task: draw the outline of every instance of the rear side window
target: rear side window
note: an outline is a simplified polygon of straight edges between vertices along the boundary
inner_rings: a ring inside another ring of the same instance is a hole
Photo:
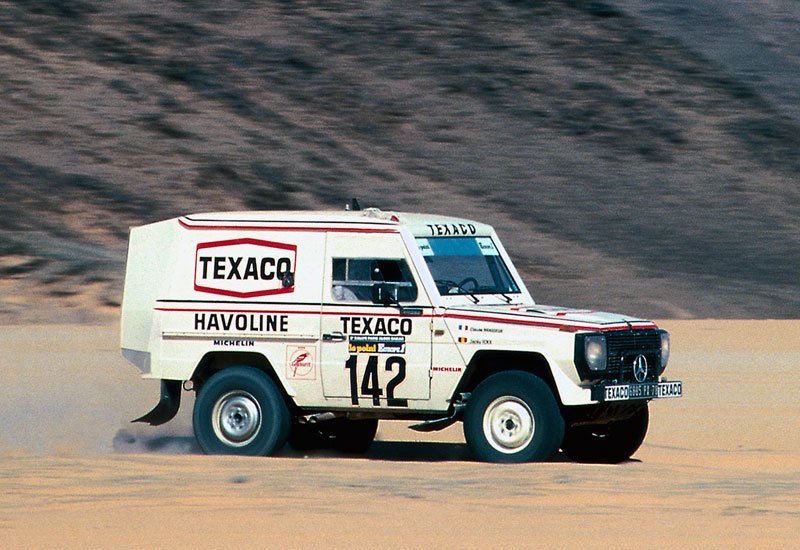
[[[332,285],[331,292],[335,301],[372,301],[372,287],[377,283],[389,283],[393,289],[398,302],[414,302],[417,298],[417,287],[405,259],[334,258],[332,266]]]

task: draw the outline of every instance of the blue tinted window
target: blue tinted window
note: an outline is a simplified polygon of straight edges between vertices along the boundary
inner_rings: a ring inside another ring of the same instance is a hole
[[[491,238],[487,237],[430,237],[432,238],[417,238],[417,244],[435,281],[441,295],[503,294],[520,293],[519,288],[511,276]]]

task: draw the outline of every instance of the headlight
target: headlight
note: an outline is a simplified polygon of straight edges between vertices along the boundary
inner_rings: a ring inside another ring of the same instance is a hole
[[[602,335],[591,335],[584,338],[584,352],[586,364],[590,370],[595,371],[605,370],[607,365],[606,338]],[[662,350],[663,348],[663,338],[662,340]]]
[[[670,339],[669,335],[666,331],[661,333],[661,369],[663,370],[666,366],[668,362],[670,353]]]

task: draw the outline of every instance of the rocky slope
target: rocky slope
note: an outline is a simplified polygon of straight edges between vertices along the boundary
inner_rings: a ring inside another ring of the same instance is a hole
[[[740,75],[613,5],[583,1],[519,2],[429,2],[411,9],[392,2],[347,3],[166,1],[161,3],[33,0],[0,3],[0,322],[94,320],[115,315],[121,297],[127,227],[190,212],[233,209],[338,208],[354,195],[365,205],[466,216],[495,224],[539,302],[607,309],[654,317],[797,317],[797,274],[800,255],[800,146],[798,124]]]

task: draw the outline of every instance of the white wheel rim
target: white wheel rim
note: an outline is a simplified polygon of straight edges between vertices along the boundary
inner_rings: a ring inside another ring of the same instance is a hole
[[[521,451],[529,445],[535,432],[535,422],[532,411],[525,402],[515,396],[503,396],[496,399],[486,408],[483,418],[483,429],[486,440],[495,450],[507,454],[513,454]]]
[[[224,443],[230,446],[239,447],[246,445],[257,435],[260,430],[262,419],[261,409],[256,399],[250,394],[244,391],[236,390],[225,394],[216,401],[212,413],[212,423],[215,434]]]

